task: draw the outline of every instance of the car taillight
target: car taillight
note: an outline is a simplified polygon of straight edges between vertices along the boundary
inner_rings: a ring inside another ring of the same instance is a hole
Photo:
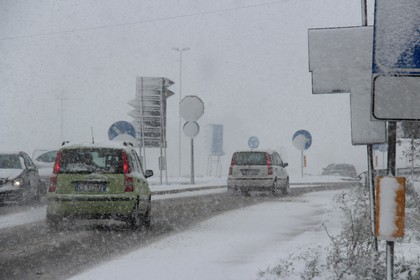
[[[134,190],[133,182],[133,178],[131,176],[125,175],[125,192],[133,192]]]
[[[266,160],[268,172],[268,175],[273,175],[273,171],[271,163],[271,160],[269,154],[266,154]]]
[[[133,182],[133,178],[129,175],[131,170],[130,169],[129,160],[128,162],[128,157],[125,151],[124,152],[123,150],[122,155],[123,171],[125,179],[125,192],[133,192],[134,190]]]
[[[130,172],[130,168],[128,159],[127,155],[125,151],[123,151],[122,154],[123,171],[124,174],[129,174]]]
[[[60,165],[62,153],[63,152],[59,151],[56,156],[55,165],[54,163],[53,172],[54,174],[58,174],[60,169]]]
[[[50,179],[50,185],[48,189],[48,192],[55,192],[57,188],[57,176],[52,176]]]
[[[230,169],[229,167],[229,175],[232,175],[233,173],[233,168],[235,161],[234,162],[234,157],[232,157]]]

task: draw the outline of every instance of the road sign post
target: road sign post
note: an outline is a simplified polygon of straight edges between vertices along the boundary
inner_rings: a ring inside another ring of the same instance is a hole
[[[146,170],[146,148],[160,148],[160,157],[163,157],[165,161],[164,167],[166,168],[166,150],[167,146],[166,135],[166,99],[175,93],[166,88],[174,84],[174,82],[167,78],[161,77],[136,77],[136,98],[128,103],[130,105],[135,108],[127,114],[134,118],[134,124],[136,129],[139,133],[136,135],[140,148],[140,158],[142,155],[141,148],[143,148],[144,163],[144,167]],[[162,185],[162,169],[160,172],[160,181]],[[166,180],[167,184],[167,171],[165,168]]]
[[[419,34],[420,20],[420,2],[416,0],[407,0],[405,1],[375,1],[375,13],[372,76],[372,113],[375,118],[382,120],[388,120],[388,175],[395,175],[396,121],[420,121],[420,113],[418,109],[420,105],[420,38]],[[387,279],[392,280],[394,272],[394,241],[387,241],[386,251],[387,265]]]
[[[294,133],[294,134],[292,138],[293,145],[299,150],[301,151],[301,174],[302,178],[304,174],[303,170],[305,165],[306,158],[304,156],[303,151],[309,149],[312,143],[312,137],[310,133],[306,130],[299,130]]]
[[[191,138],[191,184],[194,184],[194,142],[193,138],[199,133],[199,126],[196,122],[204,113],[204,103],[198,96],[188,95],[183,98],[179,104],[180,108],[180,114],[183,119],[187,121],[184,125],[184,132],[187,136]]]

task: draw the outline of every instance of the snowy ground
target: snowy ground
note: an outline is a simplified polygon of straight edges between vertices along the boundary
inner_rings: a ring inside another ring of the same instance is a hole
[[[283,198],[273,202],[269,202],[229,212],[201,223],[188,231],[171,236],[144,248],[126,255],[117,257],[112,261],[105,263],[72,278],[73,280],[92,279],[164,279],[256,279],[259,270],[263,270],[270,265],[275,265],[279,258],[286,258],[291,254],[304,251],[311,247],[328,245],[329,240],[322,226],[324,223],[329,229],[330,233],[336,232],[340,227],[340,217],[337,213],[333,197],[343,191],[327,191],[307,194],[299,198]]]
[[[228,212],[198,224],[189,230],[168,237],[126,255],[116,256],[113,260],[101,264],[70,279],[76,280],[89,279],[184,279],[257,279],[258,272],[277,265],[280,261],[311,253],[309,249],[318,248],[324,255],[320,258],[325,258],[326,250],[330,244],[330,240],[325,231],[325,226],[331,235],[337,234],[341,229],[342,218],[334,197],[344,191],[325,191],[310,193],[297,197],[280,198],[276,201],[268,202]],[[222,186],[226,184],[226,178],[216,178],[200,177],[195,179],[195,185],[190,185],[190,178],[170,178],[168,185],[159,185],[159,177],[149,180],[153,192],[161,191],[209,186]],[[45,207],[39,207],[30,211],[0,217],[0,229],[45,219]],[[291,188],[306,186],[314,182],[339,182],[340,178],[320,176],[306,176],[302,178],[296,177],[292,182]],[[410,259],[417,256],[420,248],[417,244],[408,243],[406,244],[397,244],[395,250],[397,256],[404,256]],[[203,194],[209,192],[225,192],[226,188],[217,188],[212,190],[183,192],[174,195],[179,196]],[[302,279],[298,276],[304,269],[303,262],[295,262],[293,275],[290,279]],[[172,194],[158,195],[155,199],[162,199],[175,196]],[[326,279],[328,275],[322,275],[319,279]]]

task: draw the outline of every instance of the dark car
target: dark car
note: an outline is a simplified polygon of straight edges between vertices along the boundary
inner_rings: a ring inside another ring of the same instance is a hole
[[[341,163],[337,164],[330,164],[325,168],[323,170],[322,175],[331,176],[340,176],[344,177],[357,178],[357,174],[355,166],[351,164]]]
[[[0,202],[12,202],[27,203],[38,200],[39,198],[40,178],[36,167],[29,156],[23,151],[17,152],[6,152],[0,153]]]

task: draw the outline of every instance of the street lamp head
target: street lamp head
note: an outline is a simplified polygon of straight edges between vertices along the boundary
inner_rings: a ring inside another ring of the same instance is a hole
[[[181,52],[186,51],[191,49],[189,47],[179,48],[173,47],[172,50]]]

